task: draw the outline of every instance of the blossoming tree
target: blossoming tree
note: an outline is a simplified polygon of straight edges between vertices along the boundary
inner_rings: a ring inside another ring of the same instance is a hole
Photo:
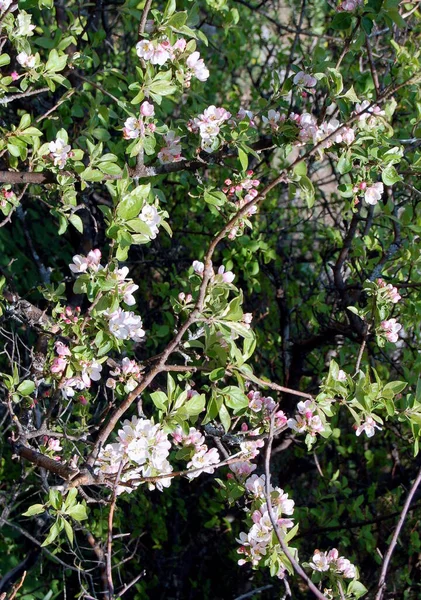
[[[421,433],[420,334],[420,123],[420,3],[392,0],[294,1],[283,7],[275,0],[123,1],[0,0],[0,213],[0,292],[2,468],[0,598],[267,598],[372,599],[419,598],[419,442]]]

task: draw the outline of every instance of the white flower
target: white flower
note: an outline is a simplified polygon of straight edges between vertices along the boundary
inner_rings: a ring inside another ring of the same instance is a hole
[[[381,430],[381,427],[377,425],[375,421],[371,416],[367,416],[365,421],[358,427],[356,431],[356,435],[358,436],[364,431],[369,438],[375,435],[375,428]]]
[[[201,275],[204,273],[204,268],[205,266],[203,262],[196,260],[192,262],[192,264],[194,271],[196,274]]]
[[[206,445],[203,445],[201,449],[193,455],[189,463],[187,463],[187,469],[194,469],[194,471],[187,474],[188,479],[192,479],[197,477],[203,472],[211,474],[213,473],[215,469],[214,465],[220,462],[220,457],[218,452],[216,448],[208,450]]]
[[[13,1],[14,0],[0,0],[0,13],[6,12],[5,11],[9,8]]]
[[[129,338],[138,342],[145,336],[145,332],[142,328],[142,322],[141,317],[130,311],[125,311],[119,308],[109,315],[109,331],[118,339],[124,340]]]
[[[329,563],[328,558],[325,552],[321,552],[318,550],[316,550],[313,556],[312,562],[309,563],[311,568],[316,571],[323,572],[329,570]]]
[[[192,70],[193,73],[196,78],[203,82],[207,80],[209,76],[209,71],[206,67],[204,62],[202,58],[200,58],[200,52],[195,51],[188,57],[186,62],[188,67]]]
[[[33,30],[35,29],[35,25],[31,24],[32,15],[22,11],[17,17],[17,29],[15,33],[16,36],[22,37],[33,36]]]
[[[158,226],[161,220],[161,218],[156,207],[152,205],[146,204],[142,209],[141,213],[139,214],[139,218],[147,224],[151,230],[152,238],[153,240],[158,233]]]
[[[279,122],[283,121],[285,119],[284,115],[281,116],[279,112],[272,109],[271,108],[268,112],[268,116],[262,116],[262,119],[263,123],[269,125],[273,131],[276,131],[279,127]]]
[[[303,71],[300,71],[294,76],[293,81],[294,84],[299,85],[304,87],[313,88],[317,83],[317,79],[313,76],[309,74],[307,74]]]
[[[124,122],[123,135],[124,139],[137,139],[140,135],[142,124],[141,120],[134,117],[130,117]]]
[[[54,161],[54,165],[59,167],[61,170],[65,166],[69,153],[71,150],[71,146],[67,144],[61,139],[57,138],[56,140],[49,143],[49,152],[53,155]]]
[[[225,272],[225,268],[224,266],[220,266],[218,270],[218,275],[221,275],[222,277],[223,282],[228,283],[232,283],[235,277],[235,274],[231,271],[229,271]]]
[[[381,199],[384,192],[384,185],[380,182],[376,182],[371,186],[366,188],[364,198],[367,204],[374,205]]]
[[[16,59],[19,64],[24,67],[29,69],[34,67],[35,65],[36,60],[36,56],[32,55],[29,55],[25,52],[23,51],[17,55]]]

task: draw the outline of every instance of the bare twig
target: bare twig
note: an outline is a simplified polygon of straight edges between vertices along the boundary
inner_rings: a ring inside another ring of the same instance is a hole
[[[383,562],[378,586],[378,590],[376,595],[375,600],[382,600],[386,585],[386,577],[389,565],[401,531],[403,526],[413,498],[421,482],[421,469],[420,469],[407,497],[388,549]]]
[[[106,569],[108,585],[108,594],[109,600],[113,600],[114,596],[114,587],[112,573],[112,560],[113,522],[117,496],[117,489],[122,469],[124,465],[122,460],[115,478],[113,490],[112,499],[110,506],[108,520],[107,554],[106,557]]]

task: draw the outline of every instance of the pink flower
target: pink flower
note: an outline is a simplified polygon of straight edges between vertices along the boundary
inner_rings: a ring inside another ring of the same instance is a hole
[[[395,343],[397,342],[399,336],[398,333],[402,329],[402,325],[394,318],[388,320],[382,321],[380,325],[383,330],[386,337],[390,342]]]
[[[54,359],[50,369],[52,373],[61,373],[65,370],[67,366],[67,362],[65,358],[64,358],[59,357]]]
[[[225,272],[225,268],[224,266],[220,266],[218,270],[218,274],[223,276],[222,277],[223,282],[228,283],[232,283],[235,277],[234,272],[230,271]]]
[[[62,448],[60,444],[60,441],[57,439],[50,438],[48,441],[48,448],[49,450],[58,451],[62,450]]]
[[[71,352],[69,348],[62,342],[58,340],[55,344],[55,349],[58,355],[61,356],[70,356]]]
[[[140,114],[145,117],[150,117],[154,116],[155,112],[154,107],[152,104],[147,101],[146,101],[141,104],[140,109]]]
[[[184,52],[185,48],[186,48],[187,42],[184,38],[179,38],[175,43],[173,47],[173,49],[181,52]]]

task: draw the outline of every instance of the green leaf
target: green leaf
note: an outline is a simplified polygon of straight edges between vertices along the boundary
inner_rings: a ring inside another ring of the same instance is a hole
[[[219,417],[223,426],[225,430],[225,432],[228,432],[230,428],[231,422],[231,418],[227,409],[224,404],[222,404],[219,411]]]
[[[59,536],[60,532],[60,526],[57,520],[52,526],[47,537],[43,543],[42,542],[41,547],[44,547],[50,544]]]
[[[9,55],[4,53],[0,55],[0,67],[6,66],[7,65],[10,63],[10,57]]]
[[[225,194],[223,192],[215,190],[205,190],[204,194],[204,198],[205,202],[214,206],[222,206],[227,202],[227,198]]]
[[[382,180],[384,184],[388,186],[392,186],[394,184],[399,181],[402,181],[402,177],[398,174],[394,166],[393,165],[389,165],[389,166],[382,170]]]
[[[77,521],[81,521],[86,519],[88,518],[86,510],[86,507],[82,504],[79,503],[72,507],[68,509],[66,514],[67,514]]]
[[[247,170],[248,166],[248,156],[246,152],[243,149],[239,148],[238,149],[239,158],[242,169],[245,172]]]
[[[128,195],[120,202],[117,208],[117,216],[127,221],[134,218],[138,216],[142,209],[144,202],[142,198],[133,196],[134,195]]]
[[[204,410],[206,402],[204,393],[199,395],[194,395],[190,400],[185,403],[184,407],[187,412],[189,416],[194,416],[200,414]]]
[[[34,504],[24,513],[22,513],[22,516],[25,516],[30,517],[45,512],[45,506],[42,504]]]
[[[63,519],[64,529],[65,531],[71,546],[73,546],[74,539],[74,535],[72,527],[70,523],[65,519]]]
[[[28,396],[34,392],[35,388],[35,383],[29,380],[25,380],[17,387],[17,391],[22,395],[24,396]]]
[[[71,214],[68,219],[70,223],[74,226],[79,233],[83,233],[83,223],[81,218],[76,214]]]

